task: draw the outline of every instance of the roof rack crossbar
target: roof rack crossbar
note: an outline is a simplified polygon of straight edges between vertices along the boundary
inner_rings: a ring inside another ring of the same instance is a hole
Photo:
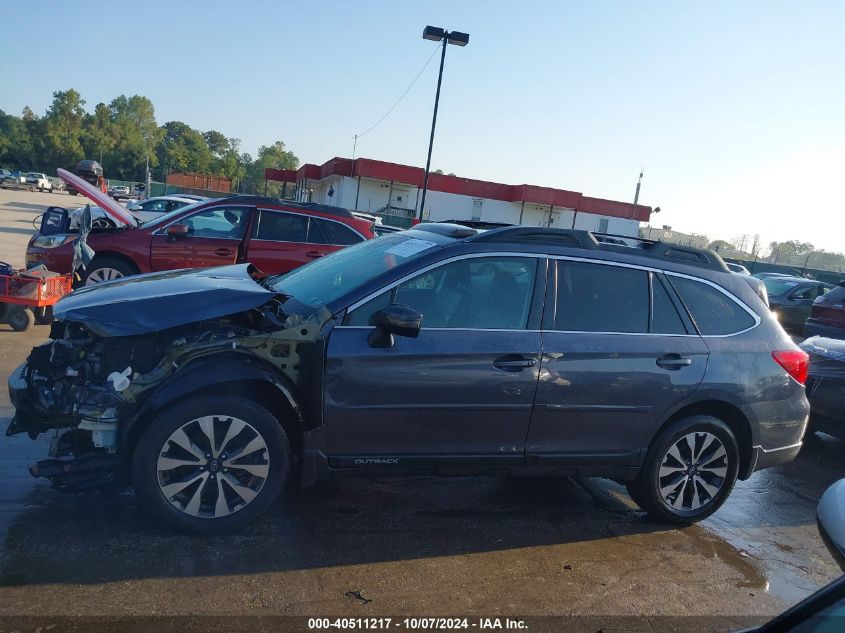
[[[630,236],[573,229],[558,229],[537,227],[515,226],[485,231],[467,239],[480,242],[537,243],[570,248],[580,248],[592,250],[602,250],[648,257],[653,259],[676,260],[681,263],[724,272],[729,271],[717,253],[707,249],[680,245]],[[609,240],[635,241],[639,246],[634,247]]]

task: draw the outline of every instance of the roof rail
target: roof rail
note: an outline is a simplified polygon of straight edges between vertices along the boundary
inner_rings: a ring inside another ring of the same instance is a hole
[[[468,238],[473,241],[482,242],[531,243],[622,253],[664,260],[676,260],[681,263],[724,272],[729,271],[720,256],[711,250],[622,235],[586,231],[586,230],[516,226],[490,230]]]
[[[237,195],[232,197],[216,199],[214,201],[224,201],[228,204],[236,203],[245,204],[256,204],[254,205],[267,204],[278,205],[306,211],[310,210],[343,217],[353,217],[352,212],[345,208],[309,202],[300,202],[274,197],[254,195]]]
[[[421,223],[411,227],[412,230],[420,230],[429,232],[448,237],[459,238],[475,237],[479,232],[477,229],[457,224],[445,222],[428,222],[426,223]]]

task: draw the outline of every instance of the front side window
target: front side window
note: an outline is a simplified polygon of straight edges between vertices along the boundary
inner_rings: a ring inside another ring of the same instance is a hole
[[[627,333],[647,333],[649,329],[649,286],[647,271],[616,266],[568,261],[559,261],[558,266],[557,293],[554,323],[554,329],[561,331]]]
[[[790,298],[794,300],[812,300],[816,298],[820,293],[820,287],[814,286],[807,286],[798,289],[790,295]]]
[[[152,201],[141,203],[139,205],[143,211],[150,212],[161,212],[163,213],[170,210],[168,206],[168,201],[164,200],[155,200]]]
[[[189,234],[195,237],[239,239],[243,237],[248,218],[245,208],[234,208],[214,207],[194,214],[185,219],[183,223],[188,226]]]
[[[261,210],[256,232],[256,239],[285,242],[306,243],[308,230],[308,216],[264,210]]]
[[[344,325],[369,325],[373,313],[390,304],[409,305],[423,315],[422,326],[426,328],[511,329],[524,329],[527,325],[536,277],[537,260],[533,258],[505,257],[483,257],[454,261],[423,273],[381,294],[348,314]]]
[[[755,319],[733,299],[716,288],[708,284],[683,277],[671,276],[671,282],[677,290],[701,335],[727,335],[737,333],[749,329],[755,325]]]

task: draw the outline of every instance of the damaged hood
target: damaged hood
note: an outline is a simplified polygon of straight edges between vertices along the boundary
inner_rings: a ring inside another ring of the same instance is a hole
[[[140,335],[200,321],[217,318],[259,307],[279,295],[255,283],[249,273],[250,264],[243,264],[205,269],[187,269],[139,275],[81,288],[62,298],[54,307],[54,317],[58,320],[77,322],[94,334],[103,337]]]

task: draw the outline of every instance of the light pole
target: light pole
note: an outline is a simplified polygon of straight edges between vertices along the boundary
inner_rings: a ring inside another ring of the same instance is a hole
[[[432,41],[442,41],[442,49],[431,130],[427,159],[424,178],[422,195],[418,220],[422,220],[427,188],[436,123],[447,43],[463,47],[467,45],[469,40],[469,34],[454,31],[449,32],[440,27],[426,26],[423,33],[423,38]]]

